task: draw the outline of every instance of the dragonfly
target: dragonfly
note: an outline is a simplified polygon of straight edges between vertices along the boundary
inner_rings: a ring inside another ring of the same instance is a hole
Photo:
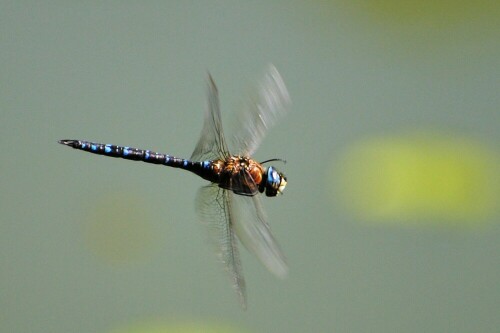
[[[209,184],[200,188],[196,197],[196,210],[202,222],[207,228],[217,256],[228,274],[233,288],[236,292],[242,308],[246,310],[247,302],[246,286],[239,253],[239,242],[261,262],[271,273],[280,278],[284,278],[288,271],[287,261],[279,245],[273,236],[261,203],[262,193],[269,197],[275,197],[282,193],[287,183],[287,177],[273,166],[266,166],[270,161],[285,161],[275,158],[259,162],[251,157],[262,142],[267,132],[288,112],[290,104],[289,94],[281,76],[274,66],[270,65],[264,76],[253,91],[236,121],[236,131],[232,138],[235,154],[229,152],[222,126],[218,90],[209,72],[207,82],[208,101],[202,131],[197,144],[190,158],[184,159],[153,151],[122,146],[70,139],[59,140],[60,144],[95,154],[167,166],[187,170],[210,182]]]

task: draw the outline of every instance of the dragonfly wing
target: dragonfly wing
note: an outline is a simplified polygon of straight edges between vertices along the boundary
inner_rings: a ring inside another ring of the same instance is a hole
[[[272,234],[261,205],[260,196],[256,195],[251,197],[247,196],[236,195],[229,192],[233,209],[239,211],[238,219],[232,220],[234,229],[238,238],[248,250],[256,256],[268,270],[278,277],[282,278],[286,277],[288,270],[286,259]]]
[[[262,141],[269,129],[276,124],[281,117],[287,113],[291,103],[289,94],[281,76],[274,66],[270,65],[264,77],[258,84],[257,89],[250,94],[244,105],[244,110],[239,114],[236,127],[237,131],[232,138],[234,145],[235,151],[245,156],[252,156]]]
[[[198,142],[191,156],[191,160],[198,161],[213,160],[229,156],[227,145],[225,141],[222,126],[220,111],[219,97],[217,88],[210,74],[208,74],[207,86],[208,104],[205,116],[203,128]]]
[[[231,209],[231,197],[230,192],[219,187],[215,184],[211,184],[200,189],[196,199],[196,207],[202,221],[206,226],[209,232],[211,242],[214,246],[218,258],[223,264],[230,277],[233,289],[237,292],[241,306],[246,309],[246,293],[245,282],[242,271],[236,237],[233,230],[232,225],[234,221],[233,212]]]

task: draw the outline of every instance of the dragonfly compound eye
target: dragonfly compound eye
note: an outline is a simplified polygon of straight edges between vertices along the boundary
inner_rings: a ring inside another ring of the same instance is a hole
[[[267,170],[266,187],[266,196],[275,196],[283,191],[286,185],[286,177],[281,173],[277,171],[274,167],[270,166]]]

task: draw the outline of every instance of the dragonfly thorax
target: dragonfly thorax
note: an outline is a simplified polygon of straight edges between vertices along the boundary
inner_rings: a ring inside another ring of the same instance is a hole
[[[226,160],[222,161],[215,161],[221,164],[222,168],[220,169],[221,175],[225,175],[231,177],[239,175],[243,172],[248,173],[251,177],[256,186],[261,184],[264,172],[262,165],[254,160],[247,157],[235,156],[229,156]]]

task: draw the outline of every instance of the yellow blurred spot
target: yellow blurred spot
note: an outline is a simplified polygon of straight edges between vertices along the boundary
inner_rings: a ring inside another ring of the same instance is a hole
[[[465,58],[469,57],[476,58],[490,52],[495,52],[495,48],[491,48],[491,40],[497,40],[500,26],[500,1],[482,0],[475,1],[455,0],[426,0],[416,1],[394,0],[341,0],[337,1],[323,1],[325,7],[321,15],[325,15],[329,19],[333,18],[331,13],[337,13],[340,9],[344,11],[346,17],[350,17],[357,29],[365,29],[363,34],[369,38],[383,51],[385,56],[393,57],[399,54],[406,61],[412,58],[429,57],[433,59],[441,54],[440,50],[444,51],[459,52]],[[369,45],[368,54],[374,50]]]
[[[154,234],[147,209],[147,205],[138,197],[115,193],[97,199],[95,205],[89,208],[90,212],[88,219],[84,226],[85,235],[89,248],[100,258],[113,263],[127,262],[132,260],[136,260],[144,257],[154,238]]]
[[[344,157],[340,170],[341,184],[338,195],[344,200],[346,205],[353,214],[365,220],[395,222],[412,221],[420,223],[426,221],[473,224],[493,217],[498,202],[499,176],[498,158],[490,151],[476,143],[462,139],[426,134],[402,137],[385,137],[372,139],[355,145]]]
[[[352,0],[344,2],[346,6],[352,7],[379,22],[387,24],[396,24],[399,26],[420,26],[430,28],[435,28],[452,27],[463,22],[472,22],[482,17],[493,17],[499,13],[500,3],[496,1],[484,0],[473,1],[457,0],[443,0],[437,1],[427,0],[415,1],[393,0]]]
[[[112,330],[110,333],[243,333],[246,331],[225,325],[210,323],[188,323],[170,324],[159,322],[148,322],[139,324],[126,328]]]

